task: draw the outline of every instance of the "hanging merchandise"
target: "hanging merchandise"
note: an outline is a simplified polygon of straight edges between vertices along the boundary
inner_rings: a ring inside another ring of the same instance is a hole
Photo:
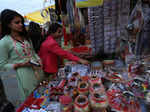
[[[138,1],[139,0],[131,0],[130,5],[130,15],[135,6]]]
[[[81,13],[81,17],[82,15],[83,21],[84,23],[82,24],[88,25],[88,8],[79,8],[79,9]],[[79,15],[79,17],[80,17],[80,16]]]
[[[64,40],[64,45],[67,45],[67,36],[66,32],[65,23],[63,19],[62,22],[63,28]]]
[[[132,26],[132,30],[131,28],[130,33],[131,40],[135,39],[135,51],[136,55],[140,56],[143,55],[149,55],[150,50],[149,49],[149,45],[150,43],[149,38],[150,32],[149,34],[150,30],[150,7],[148,2],[146,2],[139,0],[136,5],[132,12],[130,17],[128,26]]]
[[[129,37],[130,43],[135,43],[137,39],[138,34],[139,35],[141,28],[142,30],[143,19],[142,6],[140,5],[142,5],[140,0],[139,0],[135,7],[132,11],[128,21],[127,30],[129,34]],[[131,51],[134,53],[135,53],[135,51]],[[138,50],[137,52],[139,52]]]
[[[120,28],[121,32],[120,30],[121,36],[122,36],[126,38],[127,38],[127,33],[125,28],[128,23],[129,18],[130,6],[129,8],[130,4],[130,0],[126,0],[122,1],[120,0],[120,6],[121,4],[120,9],[120,16],[119,14],[120,18]]]
[[[119,11],[120,7],[120,2],[122,1],[118,0],[112,0],[112,4],[111,2],[112,6],[112,13],[111,17],[112,15],[111,20],[112,18],[111,22],[112,21],[111,25],[112,29],[112,36],[110,40],[111,45],[110,48],[111,51],[109,52],[113,53],[116,52],[117,44],[118,37],[120,37],[120,22],[119,18],[121,17],[119,17],[120,9]]]
[[[67,0],[55,0],[55,5],[56,9],[55,10],[57,15],[63,14],[67,14],[67,10],[66,6]]]
[[[55,7],[56,7],[55,11],[57,16],[60,17],[61,14],[61,18],[63,27],[64,41],[64,45],[67,45],[67,31],[66,33],[67,19],[66,15],[67,13],[67,9],[66,4],[67,6],[67,0],[55,0]]]
[[[103,0],[76,0],[76,7],[79,8],[90,7],[99,6],[103,4]]]
[[[105,12],[103,12],[104,16],[104,53],[108,53],[107,54],[111,53],[111,38],[113,38],[112,35],[112,1],[114,0],[105,0],[104,3],[103,11]],[[115,36],[114,38],[116,38]]]
[[[103,6],[93,7],[89,8],[88,13],[90,37],[91,38],[92,52],[93,55],[97,55],[101,53],[108,54],[113,54],[117,52],[117,43],[119,39],[123,37],[127,38],[126,31],[125,27],[127,23],[129,12],[129,5],[130,1],[128,0],[105,0],[103,4]]]
[[[60,15],[61,14],[61,10],[59,5],[59,1],[57,0],[55,0],[55,11],[57,15]]]
[[[66,4],[68,16],[69,24],[72,25],[74,24],[74,4],[73,0],[67,0],[67,4]]]
[[[85,23],[84,25],[85,21],[84,23],[84,18],[81,12],[81,10],[78,11],[79,19],[81,26],[85,27]]]
[[[103,53],[104,41],[104,19],[103,10],[103,6],[99,6],[97,7],[93,7],[88,9],[88,13],[89,25],[90,36],[92,49],[92,55],[97,55],[101,50]]]
[[[50,8],[49,7],[50,20],[52,22],[56,22],[57,19],[58,21],[57,16],[54,9]]]
[[[43,9],[41,12],[41,16],[44,18],[47,18],[49,14],[49,11],[47,9]]]

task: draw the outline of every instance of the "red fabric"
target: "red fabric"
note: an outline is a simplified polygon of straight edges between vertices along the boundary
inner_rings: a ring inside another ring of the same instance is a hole
[[[73,36],[71,32],[70,34],[65,35],[67,36],[67,42],[71,40],[72,40]]]
[[[63,50],[53,38],[54,37],[50,36],[42,43],[39,53],[39,55],[41,59],[43,64],[43,68],[45,72],[52,73],[57,73],[58,69],[58,56],[60,56],[69,60],[76,61],[80,60],[79,59],[79,58],[73,55],[67,51]]]
[[[82,47],[77,47],[70,49],[74,52],[79,53],[87,53],[91,51],[91,48],[89,48],[85,46],[80,46]]]
[[[23,105],[22,103],[21,106],[15,111],[18,112],[22,112],[25,108],[30,106],[35,100],[36,98],[33,97],[33,93],[24,101]]]

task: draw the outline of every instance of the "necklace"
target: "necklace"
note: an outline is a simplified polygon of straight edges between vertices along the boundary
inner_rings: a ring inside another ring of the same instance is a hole
[[[11,35],[12,39],[18,42],[23,43],[24,42],[24,38],[23,40],[20,36],[16,36],[20,38],[18,39],[14,36]]]
[[[25,58],[29,58],[30,60],[31,56],[31,51],[29,43],[25,41],[20,41],[13,38],[11,38],[13,41],[14,48],[16,53],[20,58],[24,59]],[[16,46],[17,42],[19,42],[20,43],[23,50],[23,54],[19,53],[17,49],[17,44]]]

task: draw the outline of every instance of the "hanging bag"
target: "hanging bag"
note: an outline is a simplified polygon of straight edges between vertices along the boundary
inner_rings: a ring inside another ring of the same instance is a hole
[[[76,7],[79,8],[89,7],[93,7],[103,5],[103,0],[76,0]]]

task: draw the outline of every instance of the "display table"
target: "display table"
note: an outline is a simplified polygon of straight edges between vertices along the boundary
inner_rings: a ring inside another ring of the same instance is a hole
[[[58,73],[58,80],[53,82],[48,82],[47,85],[43,85],[37,88],[25,101],[17,110],[17,112],[49,112],[53,111],[60,112],[72,112],[73,109],[76,112],[100,112],[97,110],[105,111],[110,110],[118,112],[145,112],[145,111],[149,104],[150,90],[150,85],[149,74],[143,75],[145,72],[138,68],[141,66],[136,63],[132,63],[132,65],[128,66],[124,66],[123,69],[119,68],[122,64],[116,65],[115,64],[120,62],[116,61],[110,64],[111,63],[92,62],[90,66],[80,65],[81,64],[72,65],[68,65],[60,69]],[[27,109],[29,110],[24,110]]]
[[[17,112],[22,112],[26,107],[30,107],[30,105],[34,102],[35,98],[33,97],[33,93],[29,96],[28,97],[20,106],[16,111]]]

